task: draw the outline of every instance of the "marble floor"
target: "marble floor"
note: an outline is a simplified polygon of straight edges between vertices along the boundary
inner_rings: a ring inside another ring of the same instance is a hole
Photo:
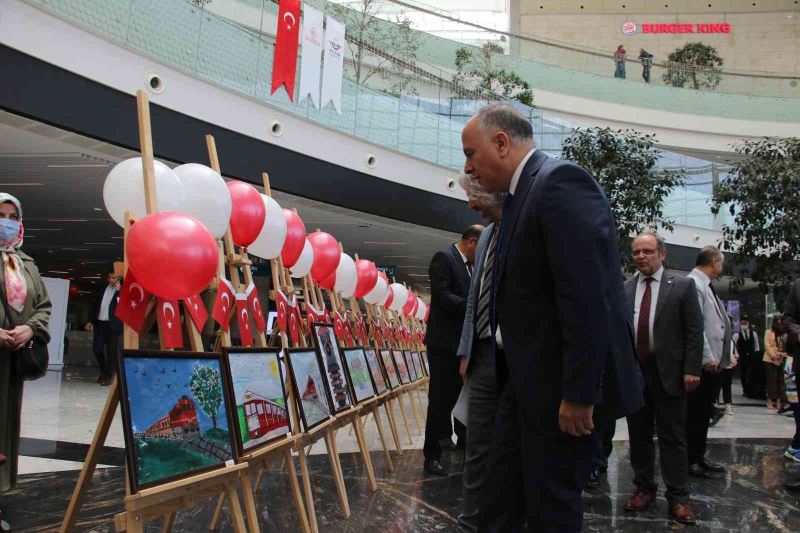
[[[374,423],[367,422],[367,434],[380,490],[373,494],[368,489],[354,436],[345,428],[338,431],[337,438],[352,515],[348,521],[342,517],[323,444],[313,447],[309,464],[320,531],[441,531],[458,531],[456,520],[461,504],[461,452],[446,452],[444,459],[452,474],[444,479],[428,476],[422,472],[422,437],[407,403],[409,437],[397,412],[405,455],[393,458],[396,472],[387,471]],[[789,417],[768,413],[761,403],[735,396],[735,415],[725,417],[710,431],[709,456],[728,467],[725,474],[711,480],[691,480],[691,504],[700,521],[693,531],[800,531],[800,495],[785,492],[782,481],[800,477],[800,465],[784,460],[782,453],[795,426]],[[23,407],[20,477],[17,489],[3,495],[0,506],[16,531],[52,531],[60,523],[109,389],[97,385],[92,370],[78,369],[49,373],[45,378],[26,385]],[[670,531],[683,528],[668,521],[666,501],[660,494],[657,504],[642,514],[625,513],[623,506],[632,489],[632,474],[628,460],[627,428],[624,420],[619,422],[608,474],[600,488],[585,494],[585,531]],[[104,449],[85,504],[79,516],[78,531],[112,532],[111,517],[121,510],[124,493],[124,455],[121,425],[118,412]],[[266,474],[256,497],[262,531],[299,531],[285,473],[276,466]],[[214,507],[211,501],[179,514],[173,531],[207,531]],[[223,512],[220,531],[232,530],[227,512]],[[153,522],[147,531],[160,531],[160,524]]]

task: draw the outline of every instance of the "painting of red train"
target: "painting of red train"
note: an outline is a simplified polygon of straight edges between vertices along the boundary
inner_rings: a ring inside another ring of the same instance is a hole
[[[280,349],[249,348],[226,348],[226,353],[232,400],[234,405],[234,433],[238,451],[240,455],[254,451],[258,448],[290,432],[290,425],[282,373],[282,366],[279,359]]]
[[[121,377],[123,417],[132,491],[172,481],[222,465],[233,459],[232,442],[229,420],[229,409],[220,354],[126,351],[123,356]]]

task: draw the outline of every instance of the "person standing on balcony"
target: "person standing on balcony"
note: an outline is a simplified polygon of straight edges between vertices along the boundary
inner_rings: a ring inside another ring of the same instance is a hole
[[[625,79],[626,77],[625,67],[626,55],[626,51],[623,46],[624,45],[619,45],[613,57],[615,64],[615,71],[614,75],[616,78]]]
[[[650,73],[653,61],[654,56],[642,48],[640,50],[639,59],[643,67],[642,76],[645,82],[649,84],[650,82]]]

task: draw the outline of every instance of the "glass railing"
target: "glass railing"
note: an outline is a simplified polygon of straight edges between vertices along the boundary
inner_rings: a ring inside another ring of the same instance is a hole
[[[274,43],[270,37],[259,31],[248,29],[184,0],[29,0],[29,2],[138,52],[266,104],[376,144],[453,169],[460,169],[463,165],[460,135],[465,121],[489,101],[504,101],[500,96],[490,95],[488,100],[471,95],[478,88],[467,85],[455,86],[446,71],[418,62],[411,66],[393,65],[392,77],[373,76],[366,84],[346,77],[343,82],[341,116],[330,105],[318,110],[306,100],[291,102],[283,89],[270,96]],[[711,188],[677,190],[668,203],[669,214],[678,222],[712,228],[720,225],[707,208]],[[510,101],[531,120],[538,147],[554,156],[560,155],[562,141],[574,130],[574,125],[536,109]],[[686,166],[708,164],[683,158],[680,164]],[[664,158],[664,164],[674,165],[676,155]],[[261,7],[266,10],[275,6],[266,0]]]

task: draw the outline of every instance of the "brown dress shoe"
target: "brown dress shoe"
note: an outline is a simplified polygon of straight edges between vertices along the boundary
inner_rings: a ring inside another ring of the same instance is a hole
[[[634,511],[636,512],[644,510],[656,500],[656,496],[653,494],[649,494],[643,490],[637,490],[633,496],[626,502],[625,507],[626,511]]]
[[[687,505],[680,503],[675,503],[677,504],[671,505],[669,513],[670,517],[681,524],[690,525],[696,525],[696,519],[694,513]]]

